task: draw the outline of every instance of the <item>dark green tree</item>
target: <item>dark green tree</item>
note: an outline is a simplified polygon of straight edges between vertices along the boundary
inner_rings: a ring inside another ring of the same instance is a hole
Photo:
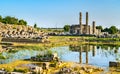
[[[18,25],[25,25],[26,27],[27,23],[27,22],[22,19],[20,21],[19,19]]]
[[[70,30],[70,25],[65,25],[64,27],[64,31],[67,32]]]
[[[109,32],[109,28],[106,28],[102,30],[105,32]]]
[[[2,16],[0,14],[0,22],[2,22]]]
[[[114,34],[118,32],[118,28],[117,30],[116,26],[111,26],[109,29],[109,33],[112,34]]]
[[[18,19],[14,17],[9,16],[5,16],[7,17],[3,18],[3,23],[8,24],[18,24]]]
[[[37,24],[35,22],[34,27],[35,28],[37,28]]]
[[[103,30],[102,26],[96,26],[96,29],[100,29]]]

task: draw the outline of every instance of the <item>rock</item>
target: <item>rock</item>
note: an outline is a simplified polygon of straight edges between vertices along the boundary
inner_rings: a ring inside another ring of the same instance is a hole
[[[81,74],[79,72],[75,71],[73,72],[69,73],[71,74]]]
[[[120,72],[120,68],[117,68],[116,71],[119,72]]]
[[[49,69],[49,63],[45,62],[47,63],[43,63],[43,67],[42,67],[44,70]]]
[[[9,74],[22,74],[24,73],[16,72],[12,72]]]
[[[91,74],[93,71],[93,69],[88,69],[86,72]]]
[[[114,62],[110,61],[109,63],[109,67],[120,67],[120,62]]]
[[[31,68],[31,71],[36,73],[39,74],[37,73],[42,73],[42,69],[43,71],[42,67],[35,66]]]
[[[110,61],[109,63],[109,67],[117,67],[117,63],[115,62]]]
[[[80,74],[84,74],[84,71],[82,70],[79,71]]]
[[[6,69],[3,68],[0,70],[4,71]]]
[[[82,67],[82,70],[87,71],[87,68],[86,67]]]
[[[60,68],[60,73],[71,73],[72,70],[69,68],[65,67],[61,69]]]
[[[0,69],[0,74],[6,74],[8,72],[1,70]]]
[[[103,71],[103,69],[102,68],[98,68],[98,71]]]
[[[53,58],[58,57],[57,53],[53,53]]]

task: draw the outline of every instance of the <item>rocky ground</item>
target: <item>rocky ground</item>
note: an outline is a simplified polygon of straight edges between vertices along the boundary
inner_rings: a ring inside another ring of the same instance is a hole
[[[76,63],[70,62],[60,62],[56,63],[56,64],[53,68],[53,65],[48,67],[50,68],[45,70],[46,69],[42,69],[41,71],[41,74],[99,74],[103,72],[104,70],[101,68],[96,67],[94,66],[88,65],[84,65]],[[38,70],[34,71],[37,72],[37,71]],[[53,64],[53,63],[52,62],[52,64]]]

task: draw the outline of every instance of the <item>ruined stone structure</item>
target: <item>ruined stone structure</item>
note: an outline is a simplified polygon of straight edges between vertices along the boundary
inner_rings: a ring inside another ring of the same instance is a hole
[[[80,13],[79,16],[80,14],[79,19],[79,24],[75,24],[71,26],[70,27],[70,32],[71,34],[80,35],[100,35],[101,31],[100,29],[96,29],[96,25],[94,20],[91,27],[88,23],[89,18],[88,20],[89,15],[88,17],[88,12],[86,12],[86,23],[84,24],[82,24],[82,13],[80,11]]]
[[[31,26],[17,25],[5,24],[0,22],[0,38],[1,36],[0,41],[15,42],[45,42],[48,38],[47,33],[43,32],[42,30],[38,30],[35,28]]]

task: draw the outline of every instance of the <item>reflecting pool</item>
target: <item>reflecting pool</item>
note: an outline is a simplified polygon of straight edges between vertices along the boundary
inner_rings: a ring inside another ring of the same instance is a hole
[[[68,61],[75,62],[83,64],[87,64],[94,65],[100,67],[108,67],[109,65],[109,61],[120,61],[120,47],[114,46],[103,46],[87,45],[82,45],[78,46],[74,45],[69,45],[71,46],[58,47],[52,48],[53,53],[54,52],[57,52],[59,56],[62,61]]]

